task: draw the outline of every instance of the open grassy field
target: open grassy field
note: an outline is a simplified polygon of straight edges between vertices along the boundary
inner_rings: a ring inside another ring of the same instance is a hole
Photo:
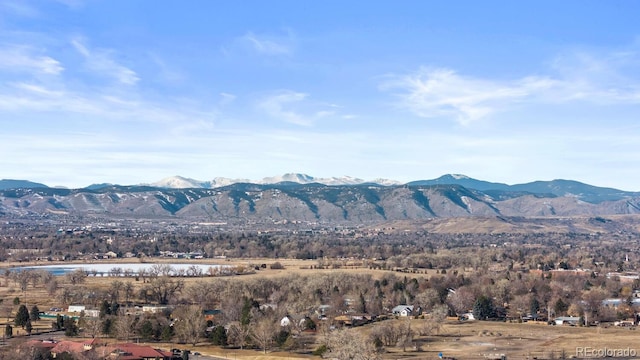
[[[475,359],[498,358],[503,355],[510,359],[546,359],[577,356],[577,348],[608,349],[632,349],[640,354],[640,331],[617,327],[588,327],[551,326],[546,324],[528,323],[487,322],[482,321],[460,322],[456,320],[448,320],[437,334],[428,336],[416,336],[411,346],[406,347],[406,351],[395,347],[386,347],[381,359],[437,359],[440,352],[446,357],[453,357],[459,359]],[[35,288],[30,285],[26,291],[22,291],[9,278],[1,277],[0,282],[0,333],[4,333],[5,323],[11,323],[18,306],[13,304],[13,299],[17,297],[30,309],[35,304],[42,310],[62,306],[41,286]],[[318,272],[337,272],[368,273],[375,277],[384,275],[385,270],[372,270],[364,267],[346,266],[339,269],[315,269],[316,261],[277,259],[284,267],[283,271],[267,268],[239,278],[283,276],[293,274],[310,274]],[[186,345],[178,345],[182,348],[191,348],[204,354],[209,354],[231,359],[257,360],[276,359],[294,359],[317,358],[311,355],[291,352],[269,352],[265,355],[255,350],[227,349],[211,346],[203,342],[194,347]],[[205,262],[213,264],[235,265],[272,264],[275,259],[236,259],[231,261],[221,260]],[[88,277],[84,286],[108,288],[114,279],[110,277]],[[309,351],[319,345],[319,334],[306,334],[305,346]],[[51,320],[42,320],[34,323],[34,332],[51,329]],[[348,330],[367,335],[376,323]],[[173,348],[174,344],[152,343],[154,347]],[[435,274],[435,269],[411,276],[430,276]],[[26,332],[16,327],[13,332],[19,339]],[[422,319],[413,319],[411,328],[419,326]],[[142,282],[130,279],[136,288],[142,287]],[[201,280],[203,278],[185,278],[186,282]],[[384,321],[404,321],[393,319]]]
[[[505,355],[507,359],[552,359],[580,357],[580,348],[605,349],[632,349],[640,355],[640,335],[637,331],[621,328],[551,326],[546,324],[526,323],[485,322],[477,321],[466,322],[448,321],[438,335],[414,338],[415,347],[408,347],[405,352],[398,348],[385,348],[382,359],[397,360],[437,359],[440,352],[445,357],[452,357],[458,359],[500,359],[501,355]],[[186,346],[194,351],[230,359],[251,360],[300,359],[320,358],[312,355],[291,352],[273,351],[265,354],[257,350],[224,349],[201,343],[195,347]],[[366,332],[370,330],[366,327],[354,328],[349,331]],[[150,344],[170,348],[175,344]]]

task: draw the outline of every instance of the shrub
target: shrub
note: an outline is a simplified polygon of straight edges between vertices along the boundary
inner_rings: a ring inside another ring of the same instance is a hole
[[[323,344],[324,345],[321,345],[312,352],[312,355],[319,356],[323,356],[327,351],[327,346]]]
[[[284,267],[280,262],[276,262],[270,265],[270,269],[279,270],[284,269]]]

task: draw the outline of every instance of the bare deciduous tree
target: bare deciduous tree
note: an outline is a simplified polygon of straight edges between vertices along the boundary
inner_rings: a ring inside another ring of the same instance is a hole
[[[265,316],[257,319],[251,330],[251,338],[254,343],[263,350],[266,355],[267,350],[271,348],[276,334],[278,330],[278,324],[272,318]]]
[[[243,349],[246,344],[248,338],[250,334],[250,330],[249,326],[240,324],[240,322],[236,321],[229,324],[228,337],[228,344],[239,347]]]
[[[180,279],[172,279],[168,277],[157,277],[150,281],[146,288],[150,296],[155,299],[158,303],[163,305],[168,304],[171,299],[179,292],[181,291],[184,286],[184,281]]]
[[[66,274],[65,277],[67,281],[73,285],[76,285],[84,283],[86,279],[87,275],[87,273],[81,268],[79,268],[75,270]]]
[[[83,317],[84,327],[83,325],[84,332],[88,335],[93,338],[97,337],[101,332],[102,330],[102,322],[100,318],[89,318],[85,317],[84,319]]]
[[[127,315],[124,310],[121,309],[115,321],[115,334],[117,338],[126,340],[127,342],[130,338],[132,334],[133,336],[136,320],[135,316],[131,315]]]
[[[455,293],[450,293],[447,299],[447,303],[450,305],[457,315],[461,315],[471,310],[475,301],[475,295],[473,291],[467,287],[463,286],[456,290],[455,289]]]
[[[373,343],[361,335],[350,330],[339,330],[332,332],[331,346],[328,351],[328,355],[333,358],[344,360],[376,360],[380,359],[380,355],[377,352]]]
[[[174,329],[176,335],[180,341],[188,342],[195,346],[204,332],[206,325],[202,308],[198,306],[180,306],[172,313],[175,318]]]

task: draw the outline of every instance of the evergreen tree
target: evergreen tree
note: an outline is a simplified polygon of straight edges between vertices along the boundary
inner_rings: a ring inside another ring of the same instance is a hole
[[[491,298],[481,295],[476,301],[473,308],[473,314],[476,319],[480,320],[484,320],[495,317],[495,310],[493,302]]]
[[[290,336],[290,332],[286,330],[280,330],[277,334],[275,338],[275,342],[277,346],[282,348],[283,346]]]
[[[360,312],[365,313],[367,313],[366,299],[365,298],[362,292],[361,291],[359,298],[360,296],[360,309],[359,307]]]
[[[112,317],[111,316],[107,316],[109,317],[104,318],[102,324],[102,333],[105,335],[110,335],[112,331],[114,322]]]
[[[40,311],[36,304],[34,305],[31,310],[30,315],[30,320],[35,321],[41,320],[40,319]]]
[[[105,299],[101,304],[99,316],[101,319],[105,317],[106,315],[110,315],[112,314],[110,305]]]
[[[310,317],[306,317],[305,320],[305,325],[306,329],[312,330],[316,330],[317,329],[317,325],[316,324]]]
[[[540,309],[540,304],[538,300],[535,297],[531,299],[530,308],[531,315],[534,320],[537,320],[538,316],[538,312]]]
[[[27,321],[25,325],[25,330],[26,328],[27,334],[29,334],[30,335],[33,329],[33,327],[30,319],[27,319]]]
[[[227,344],[227,334],[225,328],[222,326],[216,326],[210,334],[209,339],[210,337],[210,340],[213,345],[222,346],[226,346]]]
[[[149,321],[148,319],[143,322],[139,333],[140,335],[143,340],[150,340],[152,339],[154,335],[154,331],[153,326],[150,320]]]
[[[77,336],[79,332],[79,328],[78,327],[73,319],[69,319],[67,322],[65,329],[65,336],[71,337],[72,336]]]
[[[62,330],[64,327],[64,317],[59,314],[56,317],[55,328],[58,330]]]
[[[171,340],[173,336],[173,328],[170,326],[165,326],[162,330],[161,337],[163,341],[167,341],[167,342]]]
[[[565,313],[568,310],[569,306],[567,303],[563,302],[561,298],[559,298],[554,305],[554,310],[557,316],[558,315]]]
[[[20,306],[14,320],[14,322],[16,326],[20,326],[24,328],[26,324],[29,319],[29,313],[25,305],[20,305]]]
[[[243,306],[241,312],[241,316],[240,323],[244,326],[248,326],[251,321],[251,315],[252,301],[248,298],[245,297],[244,300]]]

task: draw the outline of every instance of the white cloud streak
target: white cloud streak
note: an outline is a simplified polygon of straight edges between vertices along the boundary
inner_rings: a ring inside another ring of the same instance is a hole
[[[308,101],[309,94],[289,90],[285,90],[266,97],[259,102],[259,107],[272,118],[284,121],[293,124],[304,126],[312,126],[317,120],[335,115],[335,111],[325,109],[334,107],[332,106],[321,105]]]
[[[241,39],[251,45],[253,49],[257,52],[261,54],[268,55],[286,55],[291,53],[291,47],[283,42],[275,39],[257,35],[251,32],[247,32]]]
[[[545,76],[534,75],[512,80],[500,80],[462,75],[451,69],[445,68],[429,68],[423,67],[413,73],[397,76],[392,76],[380,85],[381,90],[394,92],[398,100],[397,105],[414,113],[419,117],[453,119],[461,125],[467,125],[502,111],[506,111],[518,103],[557,104],[579,101],[597,105],[620,104],[640,104],[640,81],[627,73],[635,74],[635,71],[628,71],[627,66],[636,66],[640,57],[636,52],[623,52],[601,57],[576,52],[561,56],[554,60],[552,67],[553,75]]]
[[[400,77],[384,85],[382,89],[393,88],[399,88],[403,91],[398,95],[400,99],[400,104],[421,117],[429,118],[452,117],[464,125],[489,115],[508,103],[518,100],[530,95],[533,91],[550,86],[550,82],[543,79],[536,79],[532,78],[510,83],[501,83],[488,80],[461,76],[452,70],[448,69],[430,69],[422,68],[416,73]]]
[[[25,46],[10,46],[12,45],[0,48],[0,71],[34,72],[42,74],[57,75],[64,71],[64,68],[60,62],[48,56],[37,54],[35,49]]]
[[[127,85],[135,85],[140,79],[136,72],[120,64],[113,59],[111,52],[103,49],[99,49],[93,50],[86,46],[81,39],[73,39],[71,43],[76,50],[85,58],[85,64],[88,69],[101,76],[115,78],[119,83]]]

